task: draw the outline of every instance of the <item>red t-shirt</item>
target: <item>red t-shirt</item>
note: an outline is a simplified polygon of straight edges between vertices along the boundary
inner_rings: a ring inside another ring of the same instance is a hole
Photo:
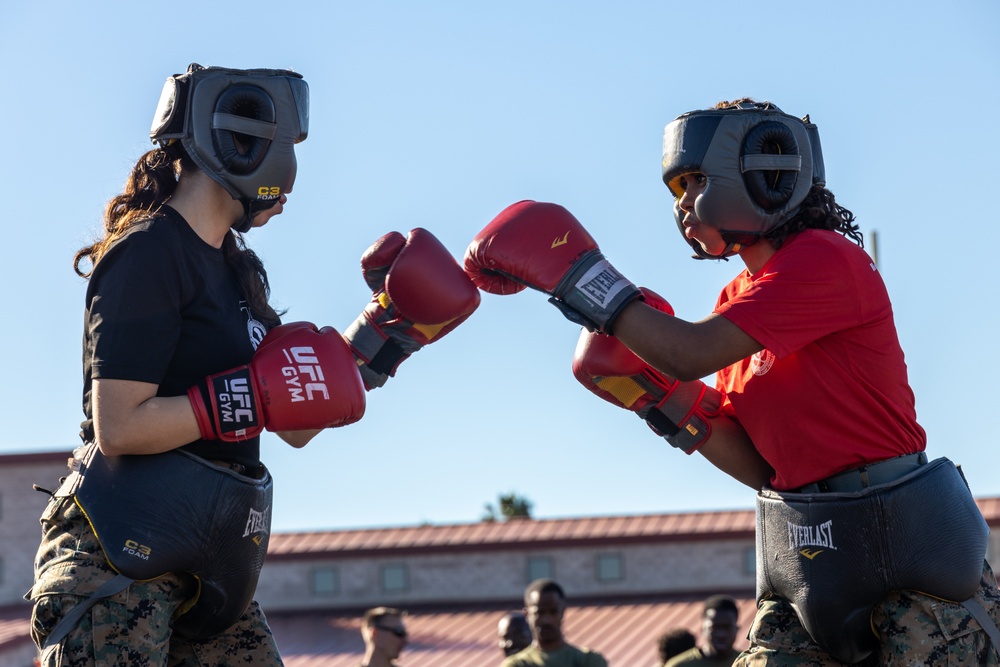
[[[723,411],[741,424],[762,456],[776,469],[771,485],[778,490],[793,489],[860,465],[925,449],[926,435],[916,420],[913,392],[908,383],[904,356],[899,344],[888,294],[874,263],[865,251],[835,231],[807,230],[790,237],[757,274],[741,273],[722,291],[715,310],[765,347],[763,351],[717,372],[717,387],[726,394]]]

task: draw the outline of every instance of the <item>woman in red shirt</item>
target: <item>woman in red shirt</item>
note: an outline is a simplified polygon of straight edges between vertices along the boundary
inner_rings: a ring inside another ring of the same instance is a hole
[[[984,556],[988,530],[958,469],[946,459],[928,461],[887,292],[851,214],[827,190],[818,133],[811,120],[791,117],[773,105],[744,99],[681,115],[665,128],[662,177],[674,195],[676,224],[699,259],[740,258],[747,268],[724,288],[712,313],[700,322],[681,321],[658,295],[635,287],[608,263],[591,237],[565,209],[552,204],[522,201],[507,208],[476,237],[466,254],[466,269],[483,290],[504,294],[530,286],[545,292],[568,318],[585,326],[574,362],[574,374],[595,394],[639,414],[659,434],[688,454],[698,451],[717,467],[758,491],[758,613],[749,636],[752,644],[735,665],[952,664],[1000,665],[1000,593]],[[715,390],[698,379],[717,373]]]

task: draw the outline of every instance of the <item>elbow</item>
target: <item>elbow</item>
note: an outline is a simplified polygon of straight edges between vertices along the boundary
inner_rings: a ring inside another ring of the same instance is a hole
[[[100,434],[96,439],[97,445],[101,452],[107,457],[117,456],[128,453],[125,448],[120,445],[118,441],[104,434]]]
[[[673,365],[667,374],[679,381],[684,382],[690,382],[699,381],[715,372],[696,363],[683,363]]]
[[[105,456],[117,456],[132,453],[130,445],[130,440],[121,428],[115,428],[106,424],[102,426],[95,422],[95,438],[97,446]]]

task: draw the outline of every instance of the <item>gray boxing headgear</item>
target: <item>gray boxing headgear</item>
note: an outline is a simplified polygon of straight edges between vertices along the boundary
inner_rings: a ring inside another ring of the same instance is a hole
[[[309,118],[309,89],[301,74],[288,70],[262,69],[241,70],[190,64],[186,73],[169,77],[164,85],[150,132],[152,142],[164,146],[178,139],[195,163],[244,206],[244,217],[233,226],[240,233],[250,228],[253,215],[274,205],[282,195],[292,188],[296,173],[294,145],[307,138]]]
[[[705,189],[694,201],[694,212],[699,220],[719,230],[727,246],[722,255],[715,256],[705,253],[698,242],[686,239],[700,259],[717,259],[731,256],[787,221],[796,214],[813,185],[825,185],[825,174],[818,129],[807,117],[801,119],[785,114],[773,104],[743,102],[730,108],[693,111],[680,116],[666,126],[663,141],[662,177],[675,196],[674,216],[682,235],[684,213],[677,204],[683,192],[679,185],[680,177],[697,171],[708,179]]]

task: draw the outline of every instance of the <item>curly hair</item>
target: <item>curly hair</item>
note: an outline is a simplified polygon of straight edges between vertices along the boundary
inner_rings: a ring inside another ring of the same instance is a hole
[[[822,229],[835,231],[851,239],[862,248],[864,247],[864,238],[852,212],[837,203],[832,192],[822,186],[814,185],[794,215],[786,221],[764,235],[776,248],[780,248],[791,235],[807,229]]]
[[[181,173],[191,173],[198,169],[179,142],[164,147],[154,148],[141,156],[131,170],[121,194],[114,196],[105,206],[103,218],[104,236],[74,254],[73,269],[79,276],[89,279],[98,263],[113,244],[131,229],[155,215],[175,192]],[[242,234],[230,230],[223,239],[222,250],[227,264],[233,272],[254,317],[271,327],[280,323],[280,314],[269,305],[270,288],[266,271],[261,260],[246,244]]]

